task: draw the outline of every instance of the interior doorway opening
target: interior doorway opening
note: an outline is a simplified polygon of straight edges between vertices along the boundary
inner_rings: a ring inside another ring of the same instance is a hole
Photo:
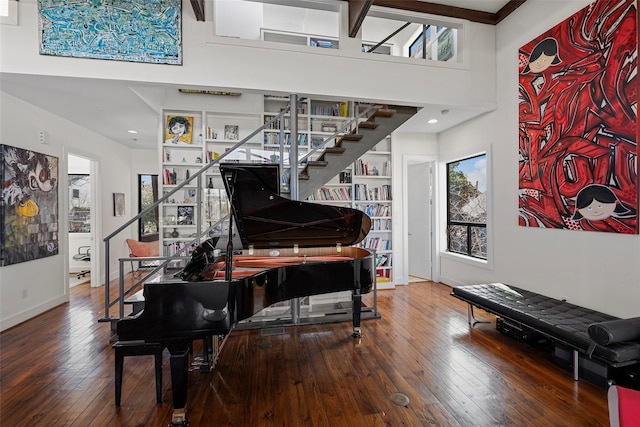
[[[72,287],[90,281],[92,286],[100,286],[97,258],[98,254],[97,241],[98,232],[97,227],[97,202],[96,161],[79,155],[68,153],[67,158],[67,193],[68,208],[67,226],[68,272],[68,286]]]

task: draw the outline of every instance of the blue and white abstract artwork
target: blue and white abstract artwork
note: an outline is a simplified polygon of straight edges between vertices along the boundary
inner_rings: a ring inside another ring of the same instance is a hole
[[[40,43],[40,54],[47,55],[165,64],[182,65],[181,12],[181,0],[154,0],[141,2],[124,0],[101,1],[97,0],[83,0],[70,2],[62,0],[38,0]]]

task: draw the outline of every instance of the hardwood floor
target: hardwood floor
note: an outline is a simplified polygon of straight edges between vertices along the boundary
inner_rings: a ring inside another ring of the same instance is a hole
[[[529,347],[497,333],[493,316],[480,311],[477,316],[493,322],[469,328],[465,304],[449,295],[450,287],[437,283],[419,282],[378,293],[378,306],[383,318],[363,321],[363,338],[357,341],[350,337],[350,323],[314,325],[285,328],[283,335],[262,336],[259,330],[232,331],[212,373],[190,372],[187,411],[192,426],[568,426],[608,426],[606,391],[584,381],[574,382],[571,374],[555,366],[550,349]],[[126,357],[121,408],[114,405],[114,354],[109,342],[109,324],[100,323],[103,289],[82,284],[71,289],[71,302],[52,310],[0,334],[0,426],[166,426],[171,420],[171,386],[167,351],[163,365],[163,403],[156,404],[152,356]],[[410,399],[407,404],[395,404],[391,398],[395,392]],[[370,303],[371,294],[364,301]]]

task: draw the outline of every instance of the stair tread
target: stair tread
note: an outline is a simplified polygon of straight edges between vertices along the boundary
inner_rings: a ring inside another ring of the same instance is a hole
[[[375,116],[382,117],[392,117],[396,112],[396,110],[388,109],[378,109],[374,114]]]
[[[346,150],[346,148],[342,147],[328,147],[323,151],[326,153],[338,153],[340,154],[345,152]]]
[[[380,124],[373,122],[375,121],[367,120],[359,123],[358,122],[358,127],[361,128],[370,129],[374,129],[378,127],[379,125]]]
[[[325,166],[329,163],[327,161],[319,160],[316,160],[312,161],[308,161],[307,164],[309,166]]]
[[[363,139],[363,135],[359,134],[349,134],[342,136],[342,138],[340,139],[347,141],[359,141]]]

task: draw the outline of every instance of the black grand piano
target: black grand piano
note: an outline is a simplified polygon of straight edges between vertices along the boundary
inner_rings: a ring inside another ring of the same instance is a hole
[[[187,426],[186,407],[190,345],[192,341],[226,334],[240,321],[248,318],[274,303],[308,296],[347,290],[352,291],[353,336],[360,337],[361,295],[369,292],[373,285],[375,271],[373,254],[366,249],[351,246],[363,240],[370,230],[370,218],[360,210],[290,200],[279,195],[280,179],[278,165],[247,163],[224,163],[220,168],[243,249],[233,250],[231,235],[224,251],[215,250],[215,239],[206,241],[197,248],[181,274],[182,280],[144,284],[145,309],[135,316],[120,320],[117,324],[117,334],[120,341],[139,340],[161,344],[169,349],[174,412],[171,427]]]

